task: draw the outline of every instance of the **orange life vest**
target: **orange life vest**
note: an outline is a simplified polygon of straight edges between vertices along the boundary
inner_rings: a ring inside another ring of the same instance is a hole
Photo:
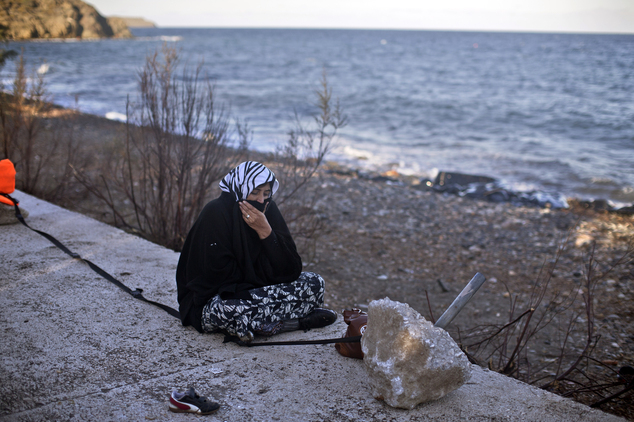
[[[15,189],[15,180],[16,172],[13,163],[8,159],[0,160],[0,193],[9,194],[13,193]],[[7,204],[13,206],[14,204],[7,198],[1,195],[0,196],[0,203]]]

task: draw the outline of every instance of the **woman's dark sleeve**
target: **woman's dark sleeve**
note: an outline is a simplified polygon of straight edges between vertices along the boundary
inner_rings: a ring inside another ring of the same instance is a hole
[[[241,285],[243,274],[232,251],[232,240],[230,226],[230,214],[225,213],[218,210],[210,209],[200,217],[192,234],[192,238],[188,248],[187,262],[185,264],[188,276],[185,286],[192,296],[194,306],[198,307],[203,305],[215,295],[225,292],[233,292],[250,287]]]
[[[267,272],[271,271],[268,278],[272,278],[274,282],[278,283],[295,281],[301,273],[302,269],[302,263],[301,258],[297,252],[296,247],[289,230],[275,203],[271,202],[266,212],[267,218],[272,229],[272,233],[266,238],[262,240],[263,249],[270,268]]]

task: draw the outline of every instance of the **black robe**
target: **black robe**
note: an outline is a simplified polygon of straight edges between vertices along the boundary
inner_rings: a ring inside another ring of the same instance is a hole
[[[187,236],[178,264],[176,275],[179,309],[183,325],[191,325],[199,331],[203,332],[201,322],[202,311],[207,302],[216,295],[220,294],[222,298],[243,297],[246,290],[269,285],[294,282],[302,272],[302,262],[287,226],[277,206],[271,201],[265,214],[273,232],[265,239],[259,239],[257,233],[244,222],[234,195],[223,191],[220,197],[208,203],[204,208]]]

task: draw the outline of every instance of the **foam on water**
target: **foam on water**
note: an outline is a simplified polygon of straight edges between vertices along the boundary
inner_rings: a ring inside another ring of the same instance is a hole
[[[159,38],[161,41],[174,42],[182,41],[184,37],[180,36],[160,36]]]
[[[114,111],[106,112],[105,117],[108,119],[117,121],[126,122],[128,117],[124,114]]]

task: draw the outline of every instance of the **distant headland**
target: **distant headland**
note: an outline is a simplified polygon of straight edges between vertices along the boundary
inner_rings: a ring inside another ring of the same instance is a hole
[[[155,24],[140,17],[104,17],[92,6],[80,0],[41,0],[37,2],[9,2],[0,9],[0,26],[3,30],[7,40],[58,39],[70,38],[79,39],[121,38],[134,38],[128,27],[155,27]]]
[[[141,17],[116,17],[114,16],[107,19],[121,19],[126,24],[128,28],[155,28],[156,24],[153,22],[145,19]]]

